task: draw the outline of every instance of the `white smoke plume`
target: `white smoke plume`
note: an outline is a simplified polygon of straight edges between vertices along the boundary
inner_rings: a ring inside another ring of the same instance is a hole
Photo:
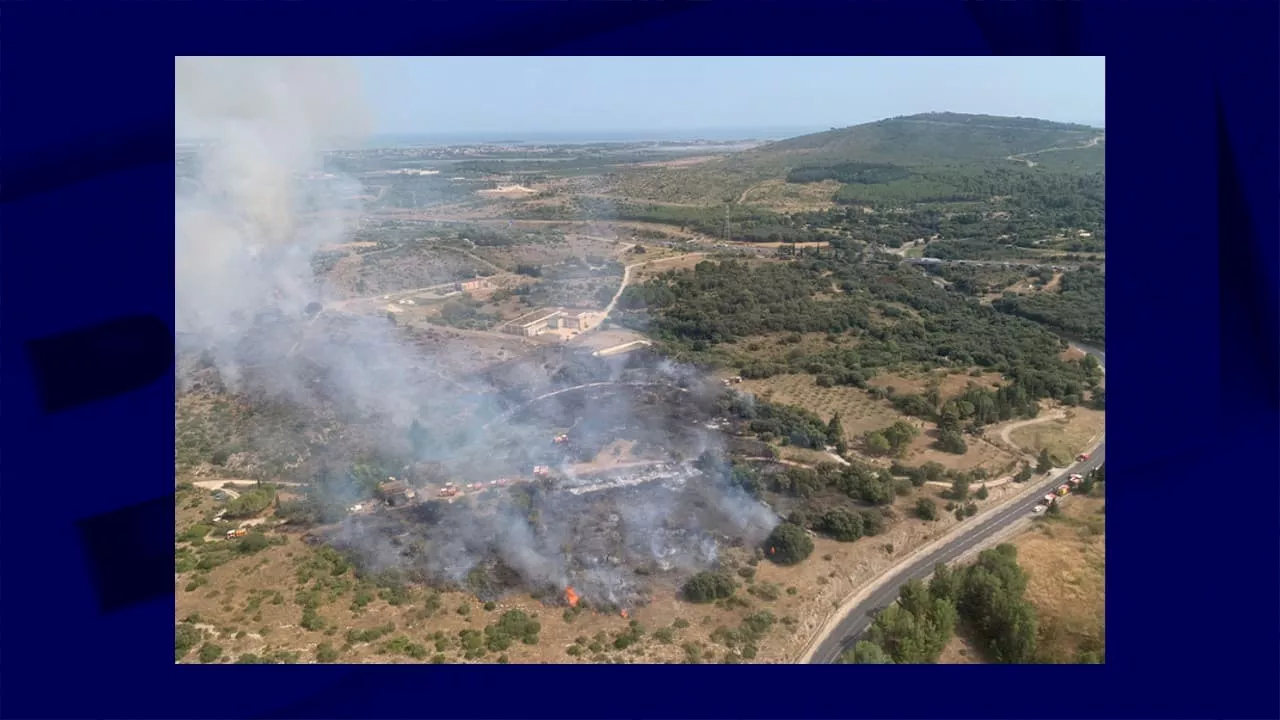
[[[179,136],[201,141],[193,182],[179,182],[175,190],[176,306],[178,330],[207,347],[220,376],[233,392],[264,391],[302,406],[319,404],[318,395],[344,406],[352,417],[378,417],[390,428],[384,441],[393,453],[405,454],[410,424],[419,419],[434,440],[478,476],[496,467],[494,430],[502,428],[507,444],[546,450],[545,422],[522,420],[520,411],[469,426],[440,408],[457,388],[410,374],[415,365],[432,363],[401,342],[393,326],[384,322],[354,323],[347,344],[309,337],[306,353],[325,368],[324,391],[286,363],[258,378],[252,390],[239,383],[255,365],[242,351],[245,344],[265,343],[268,358],[289,357],[302,339],[261,329],[257,318],[269,311],[294,319],[321,316],[329,292],[310,264],[317,249],[348,239],[360,214],[361,182],[324,167],[324,151],[338,141],[360,139],[369,128],[355,71],[347,61],[324,58],[183,58],[175,61],[175,121]],[[716,561],[716,543],[694,522],[672,529],[672,492],[636,491],[626,496],[622,529],[581,550],[589,561],[570,559],[564,549],[578,542],[582,511],[591,501],[552,492],[538,496],[537,521],[508,507],[486,514],[446,513],[441,530],[401,542],[393,538],[413,533],[373,523],[346,522],[336,538],[381,568],[421,561],[431,576],[461,583],[475,567],[498,559],[533,585],[574,586],[611,603],[626,597],[631,581],[614,554],[641,547],[664,567],[697,568]],[[589,436],[592,428],[623,428],[652,435],[658,446],[675,431],[651,413],[643,421],[629,402],[597,403],[569,394],[544,401],[537,412],[571,414]],[[777,521],[769,510],[734,487],[705,490],[702,498],[728,521],[720,524],[754,534],[767,533]],[[690,370],[665,362],[652,374],[669,386],[699,382]],[[549,385],[546,368],[536,362],[511,368],[510,377],[536,379],[527,386]],[[622,366],[613,366],[610,382],[621,378]],[[503,388],[477,388],[497,398]],[[405,543],[417,548],[406,561]]]

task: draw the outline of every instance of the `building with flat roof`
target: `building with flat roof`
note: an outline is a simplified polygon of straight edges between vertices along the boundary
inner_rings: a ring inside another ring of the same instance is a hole
[[[549,310],[544,308],[521,316],[503,325],[501,329],[506,333],[530,337],[538,335],[550,328],[558,329],[561,325],[561,320],[565,315],[564,311],[558,308]]]

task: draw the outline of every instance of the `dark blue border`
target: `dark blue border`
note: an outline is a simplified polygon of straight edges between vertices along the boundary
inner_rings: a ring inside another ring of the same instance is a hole
[[[2,134],[4,493],[0,526],[4,657],[0,711],[8,717],[323,717],[548,716],[1276,717],[1277,659],[1277,306],[1277,5],[1273,2],[903,2],[856,3],[352,3],[7,3],[4,9]],[[1083,54],[1108,56],[1110,432],[1109,664],[1103,668],[643,667],[530,668],[398,667],[175,667],[170,659],[172,406],[171,103],[172,55],[179,54]]]

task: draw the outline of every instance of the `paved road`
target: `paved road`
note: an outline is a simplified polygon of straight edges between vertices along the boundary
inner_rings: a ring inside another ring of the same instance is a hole
[[[949,563],[990,538],[1004,527],[1020,518],[1026,517],[1041,497],[1062,482],[1063,474],[1051,479],[1041,477],[1033,481],[1038,489],[1025,498],[982,514],[960,527],[965,531],[945,545],[899,568],[871,594],[848,613],[821,643],[808,662],[815,664],[834,664],[841,654],[853,646],[870,625],[876,611],[889,605],[895,600],[902,585],[913,579],[922,579],[930,575],[937,563]],[[1105,457],[1105,434],[1103,439],[1090,454],[1088,461],[1074,465],[1067,473],[1086,473],[1102,464]],[[1076,345],[1096,357],[1105,366],[1105,354],[1097,349]]]

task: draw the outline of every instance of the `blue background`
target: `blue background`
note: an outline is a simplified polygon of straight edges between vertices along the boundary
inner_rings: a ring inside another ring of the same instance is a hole
[[[1277,717],[1277,408],[1280,403],[1277,312],[1277,4],[1273,2],[902,2],[869,3],[359,3],[5,3],[2,148],[3,476],[0,712],[9,717],[203,717],[678,716]],[[1103,667],[752,667],[174,666],[172,659],[172,253],[172,57],[177,54],[528,54],[1086,54],[1108,56],[1110,483],[1107,665]]]

